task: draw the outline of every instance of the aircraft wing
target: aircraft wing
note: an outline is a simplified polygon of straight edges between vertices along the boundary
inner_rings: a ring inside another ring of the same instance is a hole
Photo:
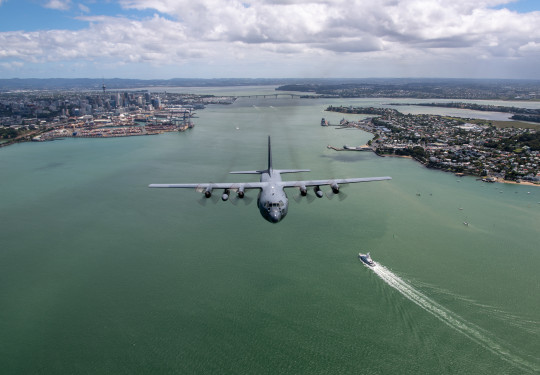
[[[388,176],[378,177],[354,178],[338,179],[314,180],[288,181],[282,181],[283,187],[300,187],[319,186],[339,184],[357,183],[374,181],[391,180],[392,178]]]
[[[152,188],[193,188],[200,191],[216,189],[229,189],[233,190],[238,189],[261,189],[265,183],[257,182],[248,182],[244,183],[232,182],[230,183],[195,183],[173,184],[150,184],[149,187]]]

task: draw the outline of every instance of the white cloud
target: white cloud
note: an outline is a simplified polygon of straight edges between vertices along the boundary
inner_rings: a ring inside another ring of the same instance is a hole
[[[431,69],[459,66],[463,69],[480,59],[503,65],[513,59],[537,59],[540,42],[540,11],[523,14],[492,8],[509,2],[503,0],[327,0],[228,0],[119,0],[125,9],[152,10],[161,13],[151,18],[138,20],[108,16],[78,17],[89,23],[88,28],[76,31],[56,30],[29,32],[0,32],[0,61],[66,61],[89,60],[94,62],[145,63],[162,66],[181,64],[215,67],[251,66],[253,70],[268,64],[289,66],[291,72],[311,64],[314,70],[333,65],[348,68],[350,73],[339,72],[345,76],[386,69],[418,76]],[[71,6],[71,1],[50,0],[48,5],[58,10]],[[79,3],[79,9],[85,12],[90,9]],[[239,70],[237,76],[241,76],[246,70]],[[348,63],[342,63],[345,55]],[[362,71],[354,67],[360,64]],[[538,72],[530,72],[538,78]]]
[[[79,9],[83,12],[86,13],[90,13],[90,8],[87,6],[83,4],[78,4]]]
[[[8,62],[0,63],[0,67],[1,65],[3,68],[12,70],[18,68],[20,68],[24,66],[24,63],[15,61],[16,62]]]
[[[46,8],[54,9],[59,10],[69,10],[71,6],[71,0],[50,0],[42,6]]]
[[[450,2],[446,0],[407,0],[395,1],[363,0],[349,1],[339,0],[317,1],[243,1],[200,0],[196,2],[189,0],[120,0],[123,7],[138,9],[153,9],[173,17],[186,26],[187,33],[194,38],[226,42],[237,41],[250,44],[277,43],[317,44],[319,48],[350,53],[376,50],[387,41],[395,41],[413,48],[456,48],[477,47],[489,49],[489,39],[495,34],[504,46],[519,48],[520,43],[525,44],[531,40],[538,40],[540,34],[536,26],[540,20],[540,14],[517,14],[504,9],[498,10],[489,8],[509,2],[502,0],[457,0]]]

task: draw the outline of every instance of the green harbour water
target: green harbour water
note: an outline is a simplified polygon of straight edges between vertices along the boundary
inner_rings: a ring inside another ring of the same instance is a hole
[[[68,139],[51,142],[19,144],[0,149],[0,374],[531,374],[540,372],[540,187],[487,183],[426,168],[409,159],[377,156],[367,152],[335,152],[325,146],[364,145],[372,136],[361,131],[319,127],[321,116],[337,123],[343,115],[323,111],[329,104],[380,105],[386,101],[365,99],[348,100],[242,99],[229,106],[210,106],[198,112],[194,129],[183,133],[108,139]],[[258,212],[255,192],[247,193],[253,202],[204,202],[198,192],[181,189],[148,189],[150,183],[255,181],[258,176],[230,175],[229,171],[265,168],[267,135],[272,136],[273,162],[277,169],[309,168],[311,172],[283,177],[305,179],[392,176],[393,180],[344,186],[345,199],[294,200],[298,192],[288,191],[290,205],[287,217],[276,226],[265,221]],[[372,271],[357,260],[358,252],[369,251],[379,266]]]

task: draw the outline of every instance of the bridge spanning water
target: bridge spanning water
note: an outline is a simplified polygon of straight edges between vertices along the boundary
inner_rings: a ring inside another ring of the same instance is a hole
[[[292,94],[279,93],[277,94],[266,94],[246,95],[240,95],[235,97],[240,98],[273,98],[277,99],[278,97],[291,98],[289,99],[306,97],[308,95]],[[312,97],[317,97],[315,96],[314,96]]]

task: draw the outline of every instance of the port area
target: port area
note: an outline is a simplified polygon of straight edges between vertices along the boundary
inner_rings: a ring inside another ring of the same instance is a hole
[[[193,127],[193,123],[185,124],[151,124],[143,126],[127,126],[80,128],[63,128],[51,130],[33,138],[33,141],[47,141],[65,138],[101,138],[124,137],[162,134],[166,132],[182,132]]]

